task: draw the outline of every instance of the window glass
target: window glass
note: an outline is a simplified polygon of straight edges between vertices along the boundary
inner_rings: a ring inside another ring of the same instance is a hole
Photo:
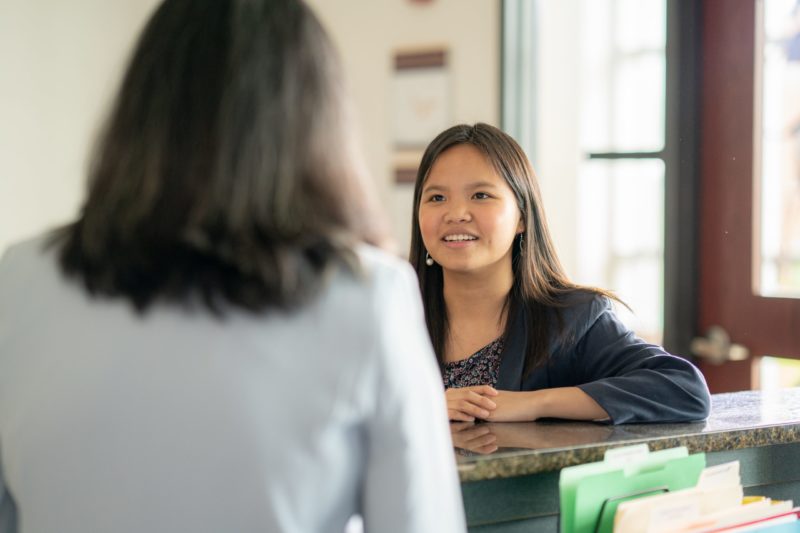
[[[800,386],[800,360],[778,357],[761,357],[759,367],[760,389],[765,391],[786,389]]]
[[[659,151],[663,148],[664,135],[665,59],[663,50],[657,53],[646,53],[623,58],[614,67],[613,107],[609,151]]]
[[[762,0],[762,27],[756,29],[760,42],[757,64],[761,66],[756,78],[760,81],[760,96],[756,103],[756,176],[760,199],[757,234],[760,238],[759,258],[756,262],[760,267],[758,292],[767,296],[800,297],[800,0]]]
[[[664,163],[658,159],[637,159],[633,160],[591,160],[583,164],[579,178],[578,195],[579,260],[576,278],[585,283],[609,288],[631,307],[632,311],[619,307],[618,311],[623,320],[643,337],[659,343],[662,336],[663,311],[663,219]]]
[[[591,1],[584,0],[581,4],[580,88],[581,92],[581,144],[584,149],[596,152],[653,152],[663,149],[664,135],[666,16],[664,0],[613,0]]]
[[[505,0],[504,9],[510,14],[512,6],[534,6],[534,12],[527,24],[507,24],[504,28],[504,48],[506,59],[519,58],[533,41],[535,52],[528,62],[507,64],[503,74],[505,87],[523,87],[531,79],[534,87],[515,98],[505,98],[503,104],[506,130],[520,140],[531,157],[540,181],[549,221],[558,252],[571,278],[579,283],[613,289],[634,311],[619,308],[620,317],[638,334],[654,342],[661,342],[663,335],[664,194],[665,167],[661,154],[665,138],[666,0]],[[534,135],[529,136],[517,125],[521,121],[533,125]]]

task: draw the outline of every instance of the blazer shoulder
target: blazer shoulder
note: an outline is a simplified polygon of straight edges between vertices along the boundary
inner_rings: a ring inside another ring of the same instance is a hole
[[[586,325],[587,329],[603,314],[608,311],[613,311],[613,306],[609,298],[604,295],[581,289],[577,289],[564,295],[560,298],[561,304],[558,309],[561,313],[565,324],[575,326]]]
[[[578,343],[595,323],[606,313],[613,312],[613,305],[608,297],[587,290],[577,289],[561,296],[560,307],[554,308],[554,312],[560,314],[560,321],[563,326],[563,335],[560,343],[564,346],[572,346]]]

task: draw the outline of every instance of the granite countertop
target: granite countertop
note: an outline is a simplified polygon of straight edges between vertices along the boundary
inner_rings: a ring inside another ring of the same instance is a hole
[[[651,450],[687,446],[690,452],[712,452],[779,444],[800,442],[800,387],[769,392],[751,391],[713,395],[711,416],[704,422],[676,424],[634,424],[614,426],[596,423],[561,421],[545,421],[518,423],[451,423],[451,429],[456,449],[458,468],[461,481],[467,482],[518,476],[558,470],[567,466],[602,460],[605,450],[610,448],[647,442]],[[497,450],[491,453],[480,454],[481,436],[491,432],[496,439]]]

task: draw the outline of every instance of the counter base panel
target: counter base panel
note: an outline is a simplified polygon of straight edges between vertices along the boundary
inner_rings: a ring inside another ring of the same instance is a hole
[[[512,533],[524,531],[554,532],[558,530],[559,503],[558,498],[558,472],[546,472],[533,475],[463,483],[462,490],[469,529],[471,533]],[[800,506],[800,442],[759,447],[706,453],[708,467],[738,459],[741,463],[741,476],[745,494],[767,496],[774,499],[790,499]]]

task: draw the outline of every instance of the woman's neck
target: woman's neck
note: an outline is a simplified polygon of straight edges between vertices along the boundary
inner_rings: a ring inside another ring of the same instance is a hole
[[[444,348],[444,360],[447,362],[460,360],[468,357],[487,344],[502,335],[505,328],[506,308],[507,298],[513,284],[513,274],[509,265],[506,272],[502,271],[489,275],[480,275],[449,272],[445,270],[443,291],[448,321],[448,333]]]
[[[513,274],[509,265],[508,271],[495,272],[489,275],[483,275],[470,273],[444,272],[443,294],[448,316],[448,322],[452,325],[456,324],[467,325],[475,322],[485,324],[501,324],[508,296],[513,284]]]

